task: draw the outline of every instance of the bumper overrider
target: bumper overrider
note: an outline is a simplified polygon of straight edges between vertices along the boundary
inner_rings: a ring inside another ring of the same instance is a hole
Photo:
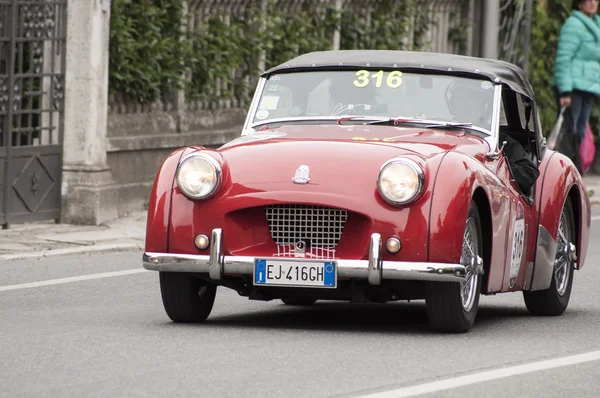
[[[348,260],[342,259],[332,260],[337,264],[337,277],[367,279],[370,285],[380,285],[383,279],[457,282],[461,282],[466,278],[468,266],[451,263],[385,261],[381,260],[382,242],[381,234],[373,233],[370,238],[369,256],[368,260]],[[210,255],[198,255],[148,252],[143,253],[143,267],[148,270],[168,272],[201,273],[207,273],[212,280],[218,281],[222,279],[225,274],[240,274],[253,275],[256,258],[249,256],[224,256],[221,249],[222,235],[222,229],[213,229],[210,244]],[[483,273],[483,263],[481,258],[477,257],[470,265],[474,271],[479,274]],[[304,261],[315,261],[301,258],[293,260],[300,263]]]

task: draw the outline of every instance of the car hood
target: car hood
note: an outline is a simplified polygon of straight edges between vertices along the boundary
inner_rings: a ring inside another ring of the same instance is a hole
[[[359,187],[375,187],[378,173],[383,163],[396,156],[407,156],[421,164],[427,176],[429,172],[427,160],[446,151],[460,151],[473,156],[487,152],[489,148],[486,142],[481,138],[461,132],[387,126],[295,125],[266,130],[240,137],[220,147],[218,151],[234,185],[233,190],[239,193],[249,190],[255,191],[296,190],[335,191],[342,195],[355,194]],[[301,164],[309,167],[309,188],[291,182]]]
[[[259,151],[269,145],[285,143],[294,145],[310,143],[314,145],[320,145],[324,143],[380,144],[380,146],[399,148],[426,156],[449,150],[460,150],[472,153],[488,151],[489,147],[483,139],[460,130],[449,130],[399,127],[376,125],[285,125],[279,128],[262,130],[237,138],[218,148],[223,151],[242,146],[252,146],[252,151]]]

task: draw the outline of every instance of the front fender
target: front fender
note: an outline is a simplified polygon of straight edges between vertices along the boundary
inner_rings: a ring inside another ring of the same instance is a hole
[[[539,224],[547,230],[556,242],[561,212],[566,200],[571,200],[575,216],[577,240],[577,266],[579,270],[583,266],[589,243],[589,234],[591,223],[590,201],[581,176],[570,159],[559,153],[555,153],[549,159],[544,174],[544,178],[539,187],[541,193],[540,198],[540,205]]]
[[[535,264],[534,270],[529,284],[529,290],[544,290],[550,286],[553,273],[558,231],[561,213],[566,201],[571,199],[573,207],[576,225],[577,243],[577,269],[581,269],[584,263],[589,241],[589,232],[591,224],[590,202],[581,177],[571,160],[562,154],[549,151],[545,160],[539,169],[544,170],[543,177],[538,179],[537,188],[539,194],[539,223]]]
[[[168,252],[168,235],[170,220],[170,213],[172,194],[175,182],[175,173],[181,158],[185,155],[198,149],[189,147],[175,150],[163,161],[156,175],[149,199],[147,217],[146,231],[145,250],[151,252],[159,252],[164,253]]]
[[[476,188],[481,188],[485,193],[486,199],[490,195],[488,191],[489,187],[499,185],[498,179],[474,159],[458,153],[448,152],[440,164],[435,180],[432,197],[429,220],[429,228],[428,261],[433,262],[444,262],[455,263],[460,261],[465,224],[471,200],[475,194]],[[481,219],[483,223],[490,220]]]

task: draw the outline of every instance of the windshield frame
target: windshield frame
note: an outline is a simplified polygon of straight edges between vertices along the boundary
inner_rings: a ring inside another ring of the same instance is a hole
[[[265,120],[252,123],[255,117],[261,97],[265,90],[269,75],[259,77],[255,91],[246,116],[241,135],[247,135],[257,131],[262,126],[271,124],[288,123],[329,121],[336,122],[346,115],[332,116],[326,116],[314,117],[316,116],[287,117]],[[491,125],[490,130],[476,126],[463,127],[464,130],[470,130],[485,134],[484,140],[489,144],[491,150],[498,147],[498,136],[500,120],[501,99],[502,85],[498,82],[492,82],[494,91],[493,95]],[[438,124],[441,126],[436,128],[444,129],[447,122],[442,120],[420,119],[416,119],[408,123],[423,124],[423,127]],[[360,121],[365,123],[371,120],[381,120],[381,117],[374,116],[371,118],[368,116],[364,116]],[[437,72],[438,75],[447,75],[459,77],[465,77],[452,74],[446,74]],[[287,72],[280,71],[279,74]],[[479,78],[482,80],[488,80]]]

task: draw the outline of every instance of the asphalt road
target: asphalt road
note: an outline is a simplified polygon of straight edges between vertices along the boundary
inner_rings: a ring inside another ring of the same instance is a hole
[[[468,335],[438,335],[429,330],[423,302],[376,305],[353,305],[323,302],[309,309],[288,307],[278,302],[252,302],[227,289],[219,290],[213,311],[207,322],[199,325],[178,325],[170,322],[163,310],[156,273],[141,269],[141,253],[120,253],[68,256],[0,263],[0,396],[159,396],[240,397],[359,397],[371,394],[378,397],[420,396],[425,397],[479,397],[487,394],[496,397],[581,397],[596,396],[600,381],[600,268],[600,207],[595,207],[587,265],[577,274],[569,308],[561,318],[530,317],[519,293],[483,297],[475,326]]]

